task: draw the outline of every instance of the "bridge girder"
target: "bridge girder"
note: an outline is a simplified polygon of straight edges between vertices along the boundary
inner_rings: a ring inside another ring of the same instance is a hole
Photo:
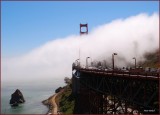
[[[113,73],[111,74],[101,74],[97,72],[92,72],[77,70],[78,73],[79,71],[79,79],[78,77],[79,83],[79,92],[77,95],[77,101],[79,101],[78,108],[80,112],[76,112],[79,113],[89,113],[100,114],[104,114],[111,113],[109,114],[118,113],[132,113],[136,112],[141,113],[159,113],[158,90],[158,80],[154,79],[147,79],[147,77],[142,79],[130,77],[122,76],[116,76],[118,75]]]

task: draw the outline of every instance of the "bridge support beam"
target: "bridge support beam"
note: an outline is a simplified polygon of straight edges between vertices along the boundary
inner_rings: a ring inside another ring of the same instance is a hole
[[[76,105],[78,109],[78,110],[74,112],[77,114],[128,114],[139,113],[146,114],[144,113],[151,114],[158,114],[159,112],[159,100],[158,102],[159,96],[159,79],[147,79],[147,76],[139,77],[138,75],[134,75],[134,77],[129,74],[126,76],[127,75],[122,73],[118,74],[113,73],[107,74],[105,74],[101,72],[92,72],[85,70],[79,70],[80,74],[79,81],[79,90],[77,96]]]

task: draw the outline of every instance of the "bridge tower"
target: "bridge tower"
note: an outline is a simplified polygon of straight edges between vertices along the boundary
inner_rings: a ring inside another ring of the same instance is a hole
[[[80,35],[87,34],[88,34],[88,24],[81,24],[80,22]],[[82,31],[82,28],[86,28],[86,31]]]

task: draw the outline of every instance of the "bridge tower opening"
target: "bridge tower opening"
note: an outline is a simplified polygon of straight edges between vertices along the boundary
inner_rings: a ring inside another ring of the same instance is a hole
[[[88,34],[88,24],[81,24],[80,22],[80,35],[87,34]],[[83,28],[86,28],[85,31],[82,31]]]

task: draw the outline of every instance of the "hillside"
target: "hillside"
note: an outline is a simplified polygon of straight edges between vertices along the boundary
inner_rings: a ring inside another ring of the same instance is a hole
[[[68,84],[64,87],[63,88],[63,92],[62,90],[56,98],[56,102],[59,108],[59,111],[64,114],[72,114],[74,110],[74,106],[75,102],[74,98],[72,94],[72,88],[71,90],[72,84],[70,84],[72,83]]]
[[[139,66],[140,65],[143,67],[149,67],[154,68],[158,68],[158,59],[159,55],[158,57],[158,51],[154,51],[156,52],[149,53],[145,53],[144,55],[145,61],[143,62],[139,62]]]

